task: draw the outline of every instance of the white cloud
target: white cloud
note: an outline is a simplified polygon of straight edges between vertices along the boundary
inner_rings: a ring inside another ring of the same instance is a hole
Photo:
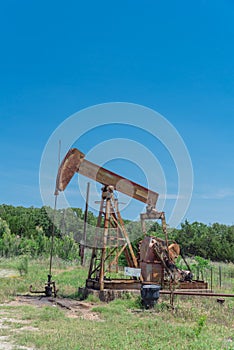
[[[199,195],[200,198],[205,199],[222,199],[229,198],[234,196],[234,189],[230,188],[224,188],[222,189],[217,189],[213,192],[211,193],[207,193]]]

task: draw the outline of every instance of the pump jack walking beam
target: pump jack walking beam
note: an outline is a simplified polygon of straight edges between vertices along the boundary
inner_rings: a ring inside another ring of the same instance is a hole
[[[64,191],[73,176],[76,172],[81,174],[98,182],[106,186],[111,185],[115,188],[114,189],[127,195],[133,198],[143,202],[147,204],[149,208],[155,208],[156,204],[159,194],[123,177],[95,164],[90,162],[85,159],[85,155],[77,149],[74,148],[69,150],[62,162],[59,169],[56,182],[56,189],[55,193],[57,194],[61,191]]]

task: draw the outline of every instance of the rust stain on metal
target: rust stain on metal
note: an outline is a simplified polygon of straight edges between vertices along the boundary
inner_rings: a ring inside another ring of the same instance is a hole
[[[66,187],[75,173],[77,172],[100,183],[104,185],[110,185],[114,186],[114,189],[127,195],[135,199],[147,204],[151,207],[155,207],[159,194],[149,189],[121,176],[116,174],[85,159],[85,155],[77,149],[73,148],[74,149],[69,150],[62,162],[59,168],[56,183],[56,194],[58,194],[58,191],[64,191]]]
[[[79,168],[80,165],[83,160],[85,155],[81,152],[76,149],[72,148],[74,149],[70,149],[64,158],[59,168],[56,181],[56,189],[55,194],[58,194],[58,191],[64,191],[71,179],[75,173]]]

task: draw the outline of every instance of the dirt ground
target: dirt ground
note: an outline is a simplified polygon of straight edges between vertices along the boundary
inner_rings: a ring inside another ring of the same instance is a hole
[[[67,316],[73,318],[81,318],[96,321],[101,321],[98,314],[92,311],[93,304],[91,303],[70,299],[58,298],[51,298],[36,296],[27,295],[23,296],[17,296],[14,300],[4,304],[1,304],[0,306],[16,306],[29,305],[37,307],[42,307],[47,306],[56,307],[64,310]],[[23,326],[15,331],[19,332],[26,331],[37,331],[37,328],[30,326],[30,321],[26,320],[20,320],[20,318],[14,318],[14,315],[10,316],[8,312],[4,312],[4,310],[1,310],[0,319],[0,329],[10,329],[9,323],[19,323]],[[16,346],[12,341],[9,336],[0,336],[0,350],[33,350],[35,349],[21,346]]]
[[[31,305],[36,307],[51,306],[60,308],[65,310],[67,317],[77,317],[85,319],[92,320],[100,321],[98,314],[91,311],[94,305],[93,303],[90,303],[67,298],[52,298],[36,296],[26,295],[24,296],[17,296],[14,301],[7,303],[7,305],[14,306],[27,305]]]

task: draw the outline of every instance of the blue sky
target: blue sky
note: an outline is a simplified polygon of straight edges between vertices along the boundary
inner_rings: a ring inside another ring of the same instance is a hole
[[[172,123],[184,140],[192,160],[194,172],[194,190],[191,204],[185,216],[190,221],[199,221],[207,223],[219,222],[234,225],[234,165],[233,160],[234,142],[233,138],[234,120],[234,5],[231,0],[215,1],[200,0],[195,2],[181,1],[100,1],[18,1],[8,0],[0,4],[0,37],[1,43],[0,70],[1,174],[0,203],[29,206],[41,206],[38,176],[41,156],[46,143],[52,132],[69,116],[84,108],[97,104],[120,101],[139,104],[156,110]],[[91,136],[83,146],[87,152],[94,139],[100,140],[100,130],[96,129],[96,134]],[[165,172],[169,171],[168,177],[172,182],[174,172],[168,169],[165,155]],[[129,178],[134,177],[135,170],[129,167]],[[119,164],[119,173],[126,167]],[[159,161],[164,168],[163,157]],[[170,202],[166,209],[170,210]]]

